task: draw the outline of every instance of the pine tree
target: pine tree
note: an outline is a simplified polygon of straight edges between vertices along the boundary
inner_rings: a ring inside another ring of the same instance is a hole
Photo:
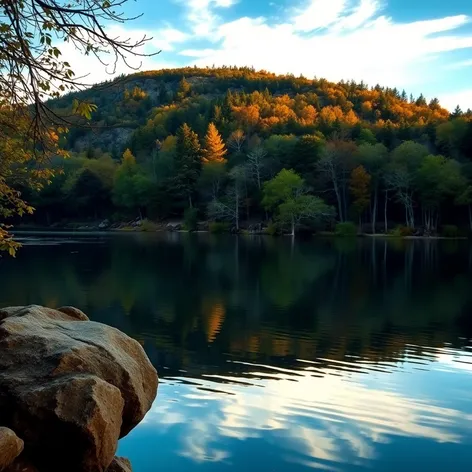
[[[195,191],[195,186],[201,171],[201,148],[199,143],[198,136],[185,122],[177,131],[177,136],[175,162],[177,173],[177,178],[176,185],[181,192],[188,200],[190,208],[193,206],[192,197]]]
[[[226,162],[225,155],[227,154],[227,150],[223,141],[214,123],[210,123],[208,127],[207,133],[205,137],[205,146],[203,150],[203,163],[213,163],[215,162],[222,163]]]
[[[234,105],[234,98],[232,93],[230,89],[228,89],[222,104],[222,115],[226,118],[231,118],[232,109]]]
[[[463,112],[459,105],[457,105],[454,111],[451,115],[451,116],[455,118],[459,117],[463,115]]]

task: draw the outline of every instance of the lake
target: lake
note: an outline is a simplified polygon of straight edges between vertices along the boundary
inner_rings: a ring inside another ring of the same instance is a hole
[[[24,246],[16,259],[0,259],[0,306],[38,304],[54,307],[74,304],[95,320],[117,327],[141,342],[160,375],[159,393],[152,409],[142,423],[120,443],[119,454],[131,459],[135,472],[290,471],[328,470],[339,471],[468,471],[472,460],[472,246],[466,241],[417,241],[370,239],[295,240],[289,238],[214,236],[206,234],[132,234],[46,235],[21,236]]]

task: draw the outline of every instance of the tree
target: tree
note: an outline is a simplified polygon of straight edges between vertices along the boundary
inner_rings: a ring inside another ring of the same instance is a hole
[[[313,175],[316,165],[322,154],[325,144],[324,137],[319,133],[312,135],[305,135],[300,137],[295,144],[293,152],[285,157],[284,162],[285,167],[291,168],[301,175]]]
[[[238,130],[233,131],[229,137],[228,140],[228,147],[229,147],[234,151],[238,153],[242,153],[242,148],[246,139],[246,137],[244,133],[241,129],[236,129]]]
[[[223,141],[214,123],[209,123],[208,130],[204,142],[205,142],[203,152],[203,163],[217,162],[222,163],[226,162],[225,155],[227,154],[227,150]]]
[[[418,170],[417,183],[420,199],[422,207],[423,221],[425,228],[428,232],[433,231],[437,228],[441,205],[445,198],[459,193],[464,181],[461,173],[461,169],[458,162],[444,157],[440,155],[428,155],[423,160]]]
[[[459,205],[467,206],[468,210],[469,222],[469,228],[471,232],[472,230],[472,186],[470,185],[466,185],[468,186],[464,186],[463,190],[456,197],[455,202],[458,206]]]
[[[140,217],[142,220],[142,209],[147,206],[149,202],[150,188],[152,184],[151,180],[138,169],[135,158],[129,149],[124,152],[121,164],[117,170],[115,177],[115,181],[113,191],[113,200],[116,205],[130,211],[138,211]]]
[[[365,143],[358,146],[357,159],[363,167],[364,167],[371,177],[371,189],[373,190],[372,219],[372,233],[376,233],[376,227],[379,189],[385,167],[387,166],[388,152],[387,148],[382,144],[379,143],[374,145]],[[387,201],[387,193],[385,196],[385,204]]]
[[[456,118],[437,126],[436,131],[436,144],[440,151],[455,158],[461,157],[462,143],[463,145],[464,140],[468,133],[468,124],[466,120],[462,118]]]
[[[353,206],[359,218],[359,223],[361,227],[361,218],[363,213],[369,205],[370,199],[370,194],[371,176],[361,164],[351,172],[350,184],[349,188],[354,198],[353,202]]]
[[[327,143],[324,149],[321,157],[317,164],[317,168],[323,176],[331,185],[336,198],[338,209],[338,215],[341,222],[345,221],[347,214],[347,183],[352,165],[352,159],[356,152],[356,145],[352,142],[344,141],[337,138]]]
[[[193,207],[193,195],[195,191],[195,187],[201,171],[201,159],[202,153],[197,135],[185,122],[177,132],[177,137],[175,155],[176,186],[178,187],[188,201],[189,207]]]
[[[261,190],[262,186],[262,181],[264,165],[264,161],[267,156],[267,152],[261,145],[255,147],[252,151],[248,153],[246,167],[247,165],[248,174],[251,175],[256,184],[258,189]]]
[[[405,212],[405,220],[408,227],[415,228],[414,201],[414,196],[417,173],[422,161],[428,154],[428,149],[423,145],[410,141],[406,141],[396,148],[392,153],[392,157],[386,177],[387,184],[395,193],[398,201],[404,206]]]
[[[89,169],[86,168],[81,171],[72,188],[70,194],[71,201],[74,208],[82,215],[93,214],[97,218],[104,209],[107,208],[110,202],[110,192],[104,185],[99,176]]]
[[[184,76],[179,83],[177,90],[177,99],[182,100],[187,97],[190,93],[191,89],[191,86]]]
[[[274,178],[264,184],[264,196],[262,201],[263,205],[266,209],[275,211],[278,220],[283,224],[290,224],[291,230],[291,235],[294,236],[296,228],[303,223],[317,224],[328,221],[334,216],[334,209],[323,202],[320,198],[305,194],[305,184],[302,178],[292,170],[282,169]]]
[[[57,97],[64,92],[76,90],[85,86],[84,78],[75,75],[69,63],[63,57],[57,43],[66,41],[82,54],[95,56],[113,74],[119,61],[128,62],[130,55],[145,55],[139,50],[149,39],[145,37],[136,41],[110,36],[103,24],[123,23],[128,20],[120,11],[127,0],[85,1],[40,0],[18,1],[0,0],[0,70],[0,151],[2,158],[0,169],[0,199],[2,203],[2,216],[7,217],[32,212],[33,208],[24,202],[16,187],[39,189],[50,181],[52,170],[45,167],[52,155],[65,154],[59,150],[59,135],[76,122],[73,115],[89,119],[96,106],[86,101],[73,100],[72,109],[62,114],[51,107],[49,99]],[[18,247],[3,224],[0,228],[0,249],[9,250],[12,255]],[[13,179],[12,167],[16,167]]]
[[[232,169],[229,174],[232,184],[228,190],[225,199],[213,199],[208,208],[208,213],[211,218],[214,218],[234,222],[237,231],[239,231],[240,209],[242,201],[241,197],[246,176],[245,170],[243,166],[237,166]]]
[[[202,194],[207,198],[214,200],[218,199],[220,195],[226,175],[226,166],[224,162],[209,162],[203,166],[200,176],[198,184]]]

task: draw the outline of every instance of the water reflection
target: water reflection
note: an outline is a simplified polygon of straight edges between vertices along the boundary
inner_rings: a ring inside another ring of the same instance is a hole
[[[74,304],[97,320],[112,324],[139,340],[158,369],[162,380],[157,402],[143,424],[121,443],[121,453],[131,458],[136,472],[151,472],[162,466],[176,470],[234,468],[301,471],[310,468],[353,471],[362,469],[397,470],[460,470],[472,461],[472,398],[469,394],[472,370],[472,332],[471,249],[468,242],[380,240],[308,240],[291,245],[289,239],[215,237],[208,235],[134,235],[28,238],[17,260],[0,260],[0,305],[36,303],[51,306]]]
[[[437,463],[430,463],[427,470],[441,470],[440,466],[452,461],[454,471],[471,459],[469,450],[462,456],[446,457],[447,451],[459,451],[472,446],[472,400],[469,393],[471,377],[465,366],[472,367],[472,354],[454,356],[449,349],[436,349],[434,360],[425,363],[428,370],[419,371],[413,367],[404,369],[397,365],[395,370],[372,369],[369,363],[359,365],[344,362],[346,369],[341,371],[335,366],[324,366],[316,362],[299,361],[298,368],[289,369],[245,363],[247,370],[244,376],[206,376],[189,384],[184,378],[168,378],[160,388],[159,398],[142,427],[130,436],[122,446],[123,453],[133,455],[143,471],[152,470],[140,465],[148,459],[152,463],[153,447],[162,447],[160,454],[183,457],[187,467],[192,463],[221,462],[220,468],[240,465],[256,471],[256,464],[247,465],[239,450],[256,450],[260,461],[276,458],[288,467],[293,466],[323,468],[327,470],[354,470],[358,467],[376,464],[377,470],[388,470],[390,455],[407,454],[402,458],[397,456],[396,465],[401,462],[414,471],[415,456],[424,457],[426,445],[430,460],[437,455],[433,443],[444,448]],[[455,374],[447,387],[442,383],[445,375]],[[148,451],[135,449],[143,440],[148,446]],[[151,438],[146,439],[148,429],[153,432]],[[175,449],[167,450],[168,444]]]

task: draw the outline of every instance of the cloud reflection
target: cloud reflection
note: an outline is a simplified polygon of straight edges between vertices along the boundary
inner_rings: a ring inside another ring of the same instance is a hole
[[[180,455],[198,463],[231,460],[232,454],[231,441],[264,440],[276,445],[274,454],[284,454],[284,461],[334,470],[341,464],[348,462],[363,465],[376,459],[379,445],[391,445],[397,437],[416,438],[437,443],[461,443],[471,432],[472,402],[468,402],[466,411],[448,407],[437,399],[409,388],[413,379],[411,372],[399,370],[393,373],[372,372],[368,375],[358,372],[340,372],[331,367],[317,369],[316,374],[308,367],[298,370],[263,368],[248,365],[249,372],[242,377],[218,378],[205,377],[194,381],[195,385],[182,384],[180,379],[165,379],[155,406],[146,418],[146,423],[155,423],[160,426],[179,424]],[[427,392],[435,392],[434,376],[431,372]],[[451,362],[446,358],[445,366],[451,369]],[[460,371],[461,375],[471,376],[469,372]],[[169,402],[170,397],[177,401]]]

